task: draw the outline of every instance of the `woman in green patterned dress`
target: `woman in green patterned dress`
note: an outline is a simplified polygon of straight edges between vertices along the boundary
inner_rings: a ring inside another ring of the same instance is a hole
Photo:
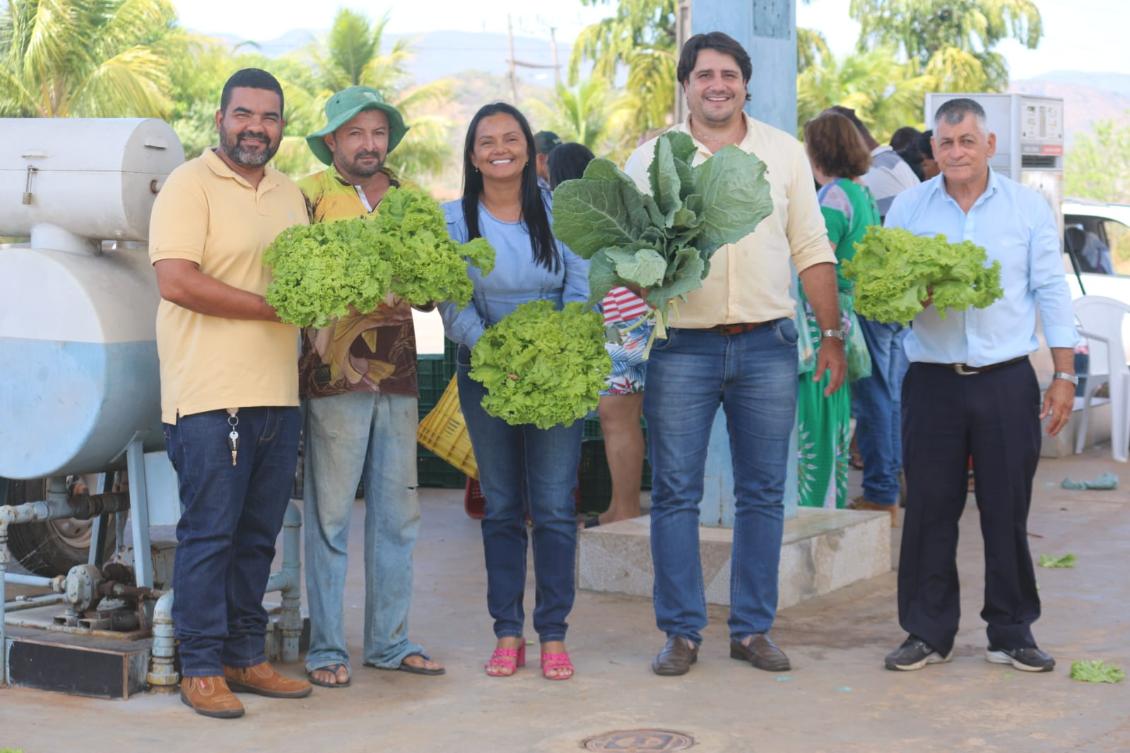
[[[815,317],[803,294],[798,290],[798,322],[807,321],[807,327],[797,327],[801,331],[798,403],[798,470],[799,504],[812,507],[843,507],[848,503],[847,482],[851,425],[851,401],[849,389],[841,389],[826,398],[823,393],[828,374],[818,383],[813,378],[816,349],[820,339]],[[860,180],[870,167],[870,154],[852,123],[845,116],[832,112],[826,112],[804,125],[805,144],[815,179],[821,186],[818,197],[832,246],[840,263],[851,259],[855,252],[854,244],[863,237],[868,226],[880,224],[878,209],[869,191]],[[850,381],[870,375],[870,358],[856,321],[851,283],[838,271],[839,303],[845,331]]]

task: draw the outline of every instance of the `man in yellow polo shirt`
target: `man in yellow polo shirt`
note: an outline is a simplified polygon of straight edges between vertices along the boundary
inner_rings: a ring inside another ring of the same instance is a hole
[[[833,254],[816,197],[811,169],[803,147],[793,136],[750,118],[743,111],[752,70],[750,57],[737,41],[721,32],[694,35],[684,45],[676,71],[691,112],[686,123],[674,127],[695,139],[697,165],[728,144],[754,154],[766,163],[774,211],[751,234],[715,253],[702,288],[691,292],[672,317],[668,338],[657,342],[650,353],[644,410],[649,430],[653,476],[651,504],[651,538],[655,575],[654,606],[658,625],[668,640],[651,667],[657,675],[681,675],[695,662],[707,619],[698,546],[699,504],[703,495],[707,443],[719,404],[725,410],[732,454],[736,506],[731,563],[730,655],[765,671],[788,671],[789,659],[768,636],[777,608],[778,569],[783,529],[783,497],[798,388],[797,327],[793,320],[795,303],[790,295],[791,265],[797,270],[822,332],[814,377],[817,382],[830,371],[826,395],[840,388],[846,369]],[[647,170],[654,150],[654,139],[637,148],[624,168],[642,190],[648,190]]]
[[[350,519],[356,490],[363,479],[365,506],[365,600],[363,659],[364,665],[425,675],[441,675],[445,670],[406,636],[412,588],[412,558],[420,522],[416,470],[417,388],[416,347],[411,308],[405,301],[391,300],[371,312],[360,312],[304,333],[300,372],[300,392],[305,403],[304,490],[306,574],[312,633],[305,666],[312,683],[341,689],[351,683],[351,669],[344,631],[343,601]],[[327,125],[306,139],[312,151],[329,168],[299,181],[315,222],[369,216],[398,180],[383,164],[407,131],[400,113],[372,88],[355,85],[333,95],[325,106]]]
[[[264,250],[284,228],[307,222],[306,205],[295,183],[265,164],[277,151],[283,132],[283,94],[277,79],[260,69],[243,69],[225,83],[216,122],[221,144],[173,171],[157,198],[150,223],[150,253],[162,298],[157,315],[163,421],[168,454],[177,472],[183,513],[177,528],[173,616],[181,663],[181,699],[202,715],[224,718],[240,717],[245,711],[232,690],[283,698],[304,697],[312,691],[308,682],[280,676],[265,659],[264,647],[267,618],[262,602],[294,476],[300,425],[295,357],[299,330],[283,323],[263,297],[271,277],[261,261]]]

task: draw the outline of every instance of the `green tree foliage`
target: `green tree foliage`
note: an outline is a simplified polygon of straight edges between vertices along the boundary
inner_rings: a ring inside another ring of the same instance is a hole
[[[1113,120],[1104,120],[1094,124],[1091,133],[1078,135],[1066,156],[1065,173],[1065,193],[1070,196],[1117,203],[1130,203],[1130,125]]]
[[[607,84],[603,79],[592,77],[572,87],[557,86],[552,104],[548,104],[539,100],[530,100],[526,104],[536,122],[558,134],[563,141],[583,144],[595,153],[605,153],[610,147],[608,141],[613,120],[612,101]]]
[[[174,106],[166,93],[169,87],[166,61],[159,51],[161,43],[174,33],[175,13],[169,0],[9,0],[0,15],[0,115],[22,117],[88,117],[167,116]]]
[[[848,14],[862,25],[857,45],[860,52],[880,46],[892,46],[923,70],[933,67],[936,75],[948,64],[968,68],[980,68],[980,74],[972,74],[968,70],[954,75],[981,75],[985,89],[992,91],[1003,89],[1008,83],[1007,65],[1002,55],[992,49],[1003,39],[1013,38],[1031,49],[1036,48],[1042,35],[1042,21],[1035,0],[851,0]],[[961,51],[965,55],[957,56],[947,50]]]
[[[614,15],[583,29],[574,44],[569,70],[570,81],[576,85],[582,64],[590,61],[593,67],[592,76],[610,82],[615,79],[620,68],[627,69],[627,83],[622,97],[612,106],[622,114],[621,143],[634,144],[639,136],[672,123],[675,95],[677,54],[675,37],[677,0],[617,0]],[[580,0],[586,6],[609,4],[612,0]]]
[[[921,122],[923,96],[930,86],[928,77],[916,74],[913,64],[898,61],[891,48],[880,48],[868,52],[849,55],[839,59],[832,55],[826,55],[816,64],[810,66],[798,75],[797,86],[798,108],[798,123],[802,125],[830,106],[841,105],[853,108],[879,141],[901,126]]]

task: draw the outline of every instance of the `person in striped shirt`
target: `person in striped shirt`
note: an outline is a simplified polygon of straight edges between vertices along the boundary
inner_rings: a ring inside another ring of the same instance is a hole
[[[612,480],[612,494],[609,509],[600,515],[587,517],[583,525],[589,527],[641,516],[639,495],[645,447],[641,424],[646,366],[646,346],[654,327],[646,317],[651,308],[644,300],[625,287],[615,287],[600,302],[606,330],[618,341],[605,343],[612,362],[612,369],[598,407],[607,460]],[[555,188],[560,182],[580,177],[594,156],[585,146],[574,142],[556,146],[549,154],[548,165],[551,187]]]

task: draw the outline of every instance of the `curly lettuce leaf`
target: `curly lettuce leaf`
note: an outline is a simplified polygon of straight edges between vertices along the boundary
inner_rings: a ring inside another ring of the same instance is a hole
[[[861,315],[874,321],[907,323],[922,311],[922,304],[930,298],[940,317],[944,318],[949,310],[965,310],[972,307],[985,308],[1003,296],[1000,284],[1000,262],[986,266],[987,254],[984,249],[970,242],[949,243],[944,236],[920,237],[905,229],[872,227],[860,242],[855,244],[857,254],[843,266],[845,277],[854,281],[856,310]]]
[[[551,301],[539,300],[524,304],[486,330],[473,349],[470,376],[483,384],[488,392],[481,404],[486,411],[512,425],[532,424],[542,429],[571,424],[582,418],[597,406],[611,363],[604,345],[602,317],[583,304],[571,302],[558,312]]]
[[[354,310],[364,312],[374,311],[391,292],[416,306],[447,299],[465,305],[471,298],[472,284],[467,274],[468,261],[489,275],[494,263],[494,251],[483,238],[461,246],[449,237],[441,208],[427,193],[409,188],[391,188],[386,194],[374,215],[292,227],[280,234],[265,252],[264,261],[274,275],[265,297],[284,321],[301,326],[322,327]]]

